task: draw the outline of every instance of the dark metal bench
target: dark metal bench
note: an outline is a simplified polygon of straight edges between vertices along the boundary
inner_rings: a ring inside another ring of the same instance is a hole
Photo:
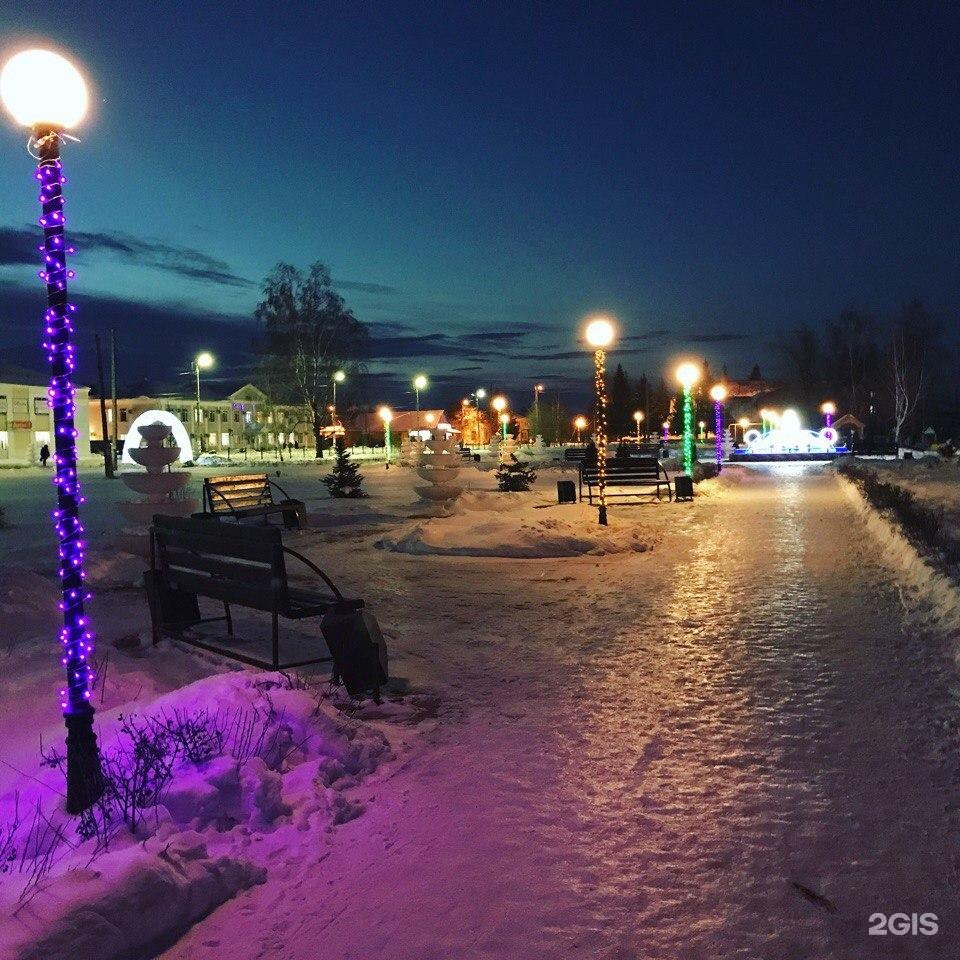
[[[331,660],[329,655],[281,664],[279,657],[279,617],[298,620],[330,614],[343,614],[363,608],[363,600],[345,598],[327,575],[305,557],[283,545],[280,528],[211,523],[201,518],[178,518],[157,515],[151,527],[151,568],[146,575],[154,644],[165,635],[230,658],[266,669],[288,668]],[[228,636],[233,637],[232,605],[268,612],[272,620],[272,657],[270,661],[251,656],[183,634],[187,628],[203,623],[225,620]],[[322,581],[321,589],[306,589],[290,586],[285,561],[288,555],[303,563]],[[223,602],[224,617],[201,617],[198,600],[201,596]]]
[[[582,462],[586,455],[586,447],[568,447],[564,449],[563,458],[564,462],[578,463]]]
[[[203,487],[203,505],[205,515],[216,517],[229,516],[238,521],[253,517],[263,517],[265,521],[271,514],[282,514],[284,526],[290,529],[302,529],[305,505],[302,501],[289,498],[283,488],[269,479],[265,473],[212,477],[205,479]],[[283,496],[283,500],[275,500],[273,496],[274,487]]]
[[[605,485],[607,498],[638,496],[640,491],[629,489],[623,491],[619,488],[635,488],[642,487],[651,488],[649,492],[661,500],[661,488],[665,487],[671,501],[673,496],[671,482],[663,466],[655,457],[636,457],[634,458],[610,459],[606,461],[606,476]],[[586,498],[589,503],[593,504],[594,490],[598,485],[598,469],[596,465],[582,463],[579,472],[579,499],[584,500],[584,486],[587,492]]]

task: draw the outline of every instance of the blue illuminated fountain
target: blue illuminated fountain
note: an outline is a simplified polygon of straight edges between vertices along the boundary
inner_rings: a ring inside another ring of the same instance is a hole
[[[747,430],[744,435],[745,449],[733,453],[731,460],[828,460],[848,451],[839,442],[838,432],[830,425],[817,432],[803,427],[798,412],[793,409],[786,409],[778,419],[773,421],[770,428],[763,430],[756,428]]]

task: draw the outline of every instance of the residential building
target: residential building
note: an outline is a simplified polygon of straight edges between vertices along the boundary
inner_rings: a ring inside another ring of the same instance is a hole
[[[19,466],[39,463],[39,453],[44,443],[54,450],[51,410],[48,405],[48,382],[19,371],[18,382],[0,382],[0,466]],[[76,392],[75,426],[78,432],[77,444],[78,454],[81,459],[90,459],[90,436],[87,412],[89,388],[77,387]]]
[[[273,404],[263,392],[250,383],[222,399],[202,399],[198,407],[195,399],[182,396],[142,396],[117,399],[117,437],[121,442],[125,439],[128,427],[141,414],[150,410],[165,410],[175,415],[185,425],[197,448],[220,453],[273,449],[279,446],[313,446],[312,424],[300,407]],[[90,440],[103,440],[99,399],[89,400]],[[106,406],[108,435],[113,433],[113,404],[108,400]]]

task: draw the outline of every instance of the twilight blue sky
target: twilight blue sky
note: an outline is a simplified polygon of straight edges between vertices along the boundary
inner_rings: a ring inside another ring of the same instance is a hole
[[[960,293],[957,165],[960,100],[956,41],[960,20],[951,3],[425,3],[75,2],[19,3],[0,11],[0,48],[4,55],[31,41],[60,48],[82,64],[94,88],[94,110],[67,156],[69,225],[81,250],[75,293],[85,331],[115,326],[123,352],[122,379],[135,380],[156,363],[155,379],[171,382],[200,347],[217,352],[225,384],[243,377],[258,282],[277,260],[326,262],[358,317],[372,323],[377,345],[372,399],[402,403],[407,376],[423,369],[436,384],[432,399],[449,403],[479,383],[522,397],[540,379],[577,398],[590,373],[577,342],[578,321],[600,309],[620,318],[624,367],[657,375],[678,354],[693,353],[740,374],[756,361],[775,370],[777,337],[800,321],[818,323],[851,303],[885,312],[917,294],[944,320],[952,320]],[[39,367],[38,326],[41,293],[34,269],[35,190],[21,135],[8,123],[0,129],[0,360]],[[92,383],[92,355],[85,339],[81,373]]]

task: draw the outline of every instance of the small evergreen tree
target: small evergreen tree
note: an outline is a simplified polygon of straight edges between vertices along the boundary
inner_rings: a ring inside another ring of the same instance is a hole
[[[536,479],[536,473],[532,468],[519,461],[515,455],[511,454],[509,462],[505,461],[498,467],[496,474],[498,485],[498,490],[502,492],[519,492],[528,491],[531,485]]]
[[[335,462],[330,474],[322,478],[329,491],[331,497],[338,498],[360,498],[368,496],[361,488],[363,478],[359,471],[358,465],[352,462],[346,449],[343,437],[338,435],[335,442]]]

